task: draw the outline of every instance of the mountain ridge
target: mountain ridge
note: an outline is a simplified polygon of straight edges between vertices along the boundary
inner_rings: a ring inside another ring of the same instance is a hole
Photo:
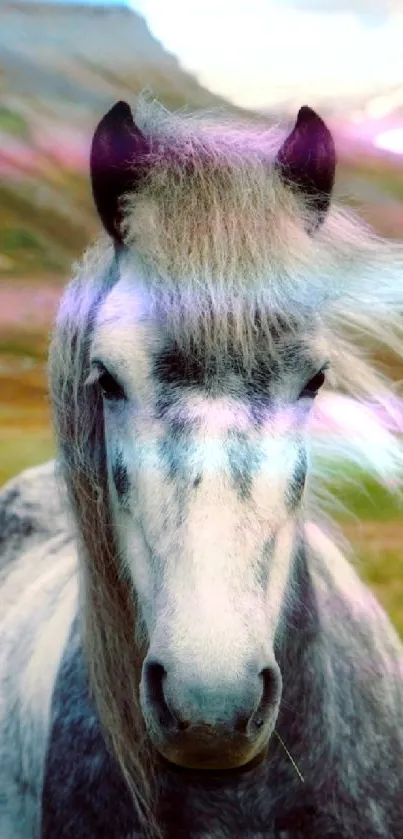
[[[220,106],[239,111],[205,89],[151,33],[144,18],[128,6],[49,3],[38,0],[4,0],[0,9],[0,277],[31,272],[64,273],[98,228],[88,182],[87,165],[91,135],[98,120],[117,99],[127,99],[132,105],[140,92],[147,88],[171,111],[187,106],[192,109]]]

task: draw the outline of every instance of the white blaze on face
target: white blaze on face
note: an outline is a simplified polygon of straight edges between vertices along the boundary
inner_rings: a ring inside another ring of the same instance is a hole
[[[295,409],[273,401],[265,417],[256,423],[248,404],[234,397],[213,398],[191,387],[180,388],[163,413],[156,411],[157,396],[165,386],[155,380],[154,355],[161,347],[161,333],[147,316],[145,302],[124,279],[116,286],[100,309],[92,351],[121,382],[128,398],[122,404],[105,403],[105,430],[111,481],[117,453],[128,479],[129,490],[123,507],[111,491],[122,559],[132,578],[152,644],[169,646],[190,667],[205,667],[219,676],[223,661],[232,678],[250,657],[251,646],[264,661],[270,655],[285,593],[294,543],[295,516],[287,507],[287,489],[291,483],[300,453],[300,417]]]
[[[200,475],[201,482],[192,490],[190,480],[183,525],[178,529],[179,556],[175,551],[167,558],[162,571],[165,584],[161,599],[169,603],[175,637],[175,649],[191,668],[194,659],[201,661],[219,678],[224,661],[227,674],[231,669],[235,678],[238,669],[249,657],[251,648],[258,650],[263,660],[268,660],[268,647],[272,647],[285,591],[294,542],[294,523],[287,515],[285,493],[290,476],[289,468],[295,463],[295,449],[290,456],[290,442],[286,436],[266,442],[267,428],[255,429],[245,409],[232,405],[229,400],[218,400],[209,405],[207,400],[199,399],[200,427],[194,435],[189,476]],[[251,463],[250,491],[243,496],[231,469],[231,457],[227,450],[228,433],[235,429],[244,435],[252,449],[261,454],[255,472]],[[194,401],[188,412],[193,416],[197,413]]]

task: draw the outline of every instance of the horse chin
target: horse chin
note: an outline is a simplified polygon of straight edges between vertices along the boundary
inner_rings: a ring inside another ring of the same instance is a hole
[[[258,753],[248,759],[234,758],[222,759],[204,756],[189,755],[189,757],[172,755],[168,758],[160,752],[158,754],[158,760],[167,770],[175,772],[195,773],[199,773],[205,777],[215,776],[222,777],[231,776],[246,773],[254,769],[264,762],[267,756],[268,748],[268,743]]]

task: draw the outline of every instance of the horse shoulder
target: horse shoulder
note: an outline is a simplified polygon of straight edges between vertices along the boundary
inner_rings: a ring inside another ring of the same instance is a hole
[[[5,575],[9,563],[27,549],[54,535],[71,530],[67,515],[66,493],[57,475],[56,461],[50,461],[41,465],[27,469],[6,483],[0,490],[0,585]]]
[[[2,545],[0,585],[0,839],[33,839],[37,818],[49,721],[50,702],[57,671],[70,626],[77,609],[77,560],[75,544],[63,523],[61,511],[55,504],[49,509],[57,518],[46,523],[47,481],[52,474],[48,467],[38,470],[40,474],[19,478],[7,485],[0,498],[1,520],[11,541],[11,550]],[[45,488],[41,497],[41,487]]]

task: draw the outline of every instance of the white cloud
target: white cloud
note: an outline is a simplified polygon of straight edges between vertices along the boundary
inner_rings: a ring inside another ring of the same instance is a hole
[[[378,17],[402,10],[402,0],[283,0],[283,6],[291,6],[296,9],[304,11],[312,11],[324,13],[333,12],[353,12],[361,15]]]

